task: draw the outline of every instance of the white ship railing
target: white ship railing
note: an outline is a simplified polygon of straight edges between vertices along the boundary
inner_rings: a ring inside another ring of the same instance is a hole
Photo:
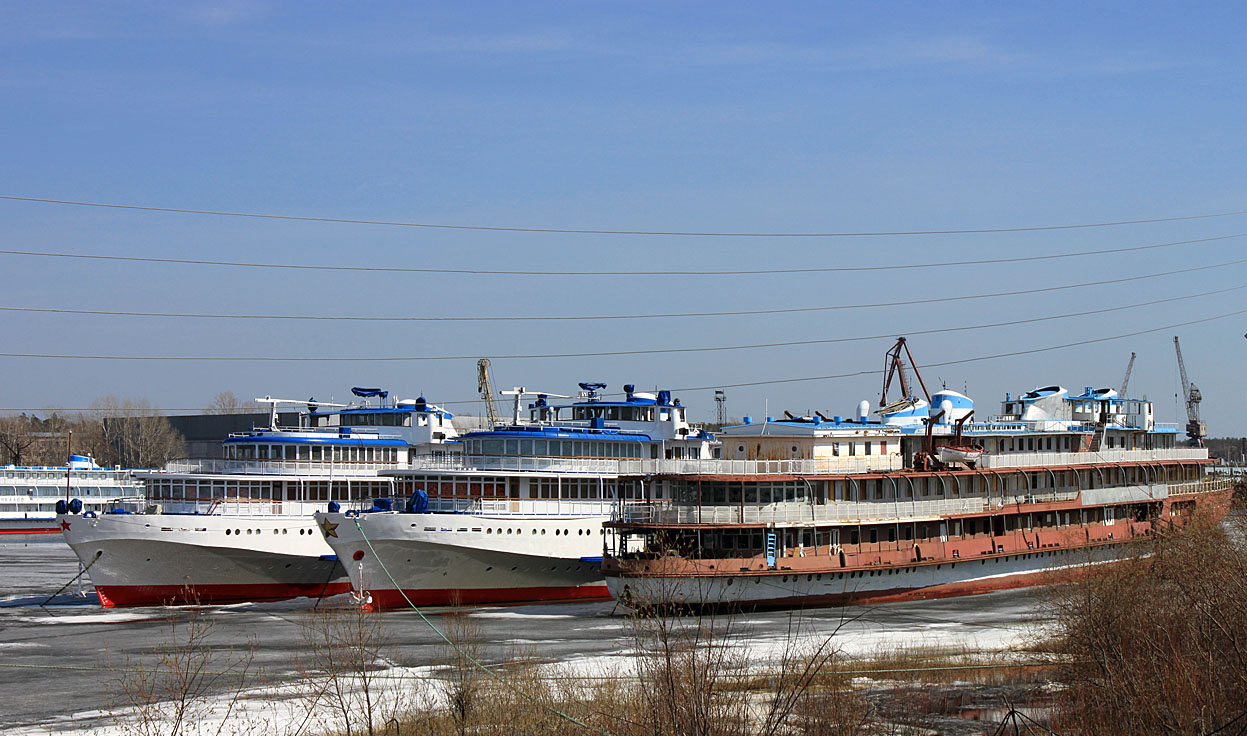
[[[520,472],[525,471],[614,475],[695,474],[750,475],[808,475],[896,471],[902,469],[902,458],[897,455],[778,460],[670,459],[609,459],[509,456],[471,456],[417,458],[406,471],[444,470]]]
[[[1237,481],[1231,477],[1209,477],[1197,481],[1169,484],[1169,495],[1182,495],[1206,493],[1225,491],[1234,487]]]
[[[1109,450],[1078,452],[1021,452],[983,453],[976,466],[985,469],[1075,465],[1101,463],[1155,462],[1169,460],[1207,459],[1208,453],[1207,448],[1172,448],[1168,449],[1138,450]]]
[[[143,475],[176,474],[259,475],[302,475],[324,477],[339,475],[374,475],[380,471],[406,467],[406,463],[313,461],[307,460],[241,460],[219,459],[195,459],[169,462],[161,471],[145,471]]]

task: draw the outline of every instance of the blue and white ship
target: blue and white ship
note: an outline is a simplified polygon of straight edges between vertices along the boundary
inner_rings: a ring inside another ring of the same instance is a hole
[[[311,513],[331,501],[349,508],[372,505],[371,498],[392,496],[396,481],[382,473],[433,459],[440,461],[459,454],[461,447],[451,413],[422,399],[391,401],[385,390],[356,388],[354,392],[366,402],[350,405],[262,398],[271,408],[269,425],[224,439],[223,458],[175,461],[162,470],[134,473],[145,484],[149,511],[142,513],[90,511],[59,516],[65,538],[88,569],[103,606],[119,606],[256,601],[338,594],[350,589],[345,572],[315,525]],[[296,407],[298,426],[278,426],[278,406]]]
[[[579,397],[537,394],[525,421],[521,416],[522,399],[533,392],[516,389],[513,421],[490,430],[462,435],[463,455],[448,462],[432,461],[383,474],[397,481],[399,496],[407,500],[402,511],[379,508],[363,513],[332,511],[316,514],[321,529],[346,568],[357,594],[373,609],[421,605],[500,603],[605,598],[609,595],[600,569],[604,524],[622,503],[644,495],[645,483],[620,478],[647,468],[701,462],[719,456],[714,436],[688,422],[685,407],[667,391],[640,392],[628,384],[620,400],[603,397],[604,383],[582,383]]]
[[[16,539],[31,535],[50,535],[63,531],[57,519],[57,509],[76,499],[78,510],[97,513],[120,504],[136,506],[143,502],[143,482],[129,469],[100,467],[89,455],[71,455],[67,466],[0,466],[0,539]]]

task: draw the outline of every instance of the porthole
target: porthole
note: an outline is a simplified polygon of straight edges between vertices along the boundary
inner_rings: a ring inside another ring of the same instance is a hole
[[[730,578],[728,578],[727,582],[727,586],[732,586],[734,583],[734,579]]]
[[[540,532],[542,536],[546,534],[546,529],[542,528]]]
[[[283,528],[281,531],[281,532],[283,535],[288,533],[288,529]]]
[[[487,528],[486,527],[485,532],[487,535],[492,534],[492,528]]]
[[[513,566],[511,569],[513,572],[517,570],[518,568],[517,566]]]
[[[485,571],[492,571],[493,567],[491,566],[489,566],[485,568]]]
[[[227,529],[226,528],[225,533],[227,536],[231,535],[231,530]]]
[[[535,528],[531,530],[531,534],[534,535],[538,534],[537,533],[537,528],[536,530]]]

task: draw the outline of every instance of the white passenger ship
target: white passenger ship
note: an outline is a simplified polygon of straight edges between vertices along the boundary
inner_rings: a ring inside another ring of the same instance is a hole
[[[304,596],[328,596],[349,590],[346,574],[313,522],[312,512],[332,501],[349,507],[368,506],[372,498],[392,496],[395,480],[381,475],[425,458],[458,454],[458,435],[450,413],[421,399],[389,402],[387,393],[376,389],[354,389],[358,396],[377,399],[375,404],[343,405],[263,399],[271,405],[270,426],[227,438],[223,443],[224,458],[171,462],[164,470],[136,473],[145,483],[151,512],[130,514],[124,509],[59,516],[65,538],[88,569],[102,604],[106,607],[275,600]],[[276,421],[278,404],[301,406],[299,426],[281,428]]]
[[[21,467],[12,465],[0,467],[0,540],[36,535],[55,535],[63,530],[57,519],[58,507],[62,510],[72,500],[77,499],[80,511],[97,512],[125,503],[138,506],[143,498],[143,483],[128,469],[99,467],[89,456],[71,455],[67,466],[43,466]]]
[[[512,425],[463,435],[464,455],[449,463],[426,462],[421,467],[385,472],[397,481],[400,496],[408,498],[403,511],[323,512],[316,514],[323,533],[347,569],[354,588],[367,606],[377,609],[422,605],[532,602],[610,597],[600,570],[604,522],[610,519],[620,499],[639,493],[637,483],[619,484],[621,471],[657,463],[699,463],[719,450],[713,436],[688,423],[684,407],[666,391],[642,394],[628,384],[622,401],[610,401],[599,395],[605,384],[583,383],[583,394],[567,404],[553,405],[544,394],[529,406],[528,422],[520,423],[520,392]]]

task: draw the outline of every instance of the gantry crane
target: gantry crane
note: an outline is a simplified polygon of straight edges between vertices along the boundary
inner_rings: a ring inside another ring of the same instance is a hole
[[[478,391],[485,404],[489,425],[492,427],[498,424],[500,420],[496,408],[490,373],[491,363],[488,358],[478,359]]]
[[[1203,447],[1203,439],[1206,435],[1206,425],[1201,421],[1199,413],[1199,405],[1202,399],[1200,389],[1189,381],[1180,346],[1179,339],[1176,335],[1174,341],[1184,401],[1185,401],[1188,421],[1186,427],[1189,445],[1193,447]]]
[[[1126,398],[1128,387],[1136,357],[1136,353],[1132,351],[1127,367],[1118,392],[1119,397]]]

